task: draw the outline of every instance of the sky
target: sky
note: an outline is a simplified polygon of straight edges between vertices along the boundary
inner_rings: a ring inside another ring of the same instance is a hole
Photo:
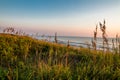
[[[97,24],[99,25],[99,22],[103,22],[104,18],[106,21],[107,33],[109,37],[112,37],[116,35],[116,34],[120,34],[120,0],[0,0],[0,27],[12,27],[23,30],[24,31],[30,33],[36,33],[50,35],[54,35],[55,31],[56,32],[61,36],[87,36],[85,37],[93,36],[93,31],[94,31]],[[101,34],[100,29],[99,31],[99,37]]]

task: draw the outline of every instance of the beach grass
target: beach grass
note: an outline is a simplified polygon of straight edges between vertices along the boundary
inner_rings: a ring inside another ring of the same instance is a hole
[[[18,35],[1,33],[0,36],[0,79],[3,80],[119,80],[120,78],[120,54],[116,54],[109,51],[105,53],[103,51],[97,50],[92,50],[85,48],[77,48],[69,46],[70,47],[61,44],[53,43],[39,40],[26,36],[22,36]]]

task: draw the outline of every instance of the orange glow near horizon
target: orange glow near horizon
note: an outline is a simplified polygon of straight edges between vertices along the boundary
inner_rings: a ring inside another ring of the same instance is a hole
[[[93,35],[93,31],[95,30],[95,26],[97,25],[94,24],[89,27],[86,26],[87,27],[84,27],[80,28],[82,27],[78,25],[76,26],[72,26],[68,25],[70,26],[64,25],[58,25],[60,26],[54,25],[48,25],[44,26],[46,25],[42,25],[36,26],[38,25],[33,26],[35,25],[31,25],[17,24],[11,24],[11,25],[4,23],[6,24],[0,25],[2,26],[6,26],[4,27],[8,26],[8,27],[12,26],[16,28],[17,29],[21,29],[26,32],[32,33],[36,33],[45,34],[54,35],[55,31],[56,33],[57,31],[58,35],[63,36],[81,36],[90,37],[91,36],[92,38]],[[107,33],[108,37],[115,37],[116,34],[119,34],[120,28],[115,26],[115,27],[108,26],[112,24],[110,24],[105,26],[107,26]],[[99,28],[98,29],[98,36],[101,37],[101,32]],[[55,28],[50,28],[53,27]],[[86,25],[82,25],[84,26]]]

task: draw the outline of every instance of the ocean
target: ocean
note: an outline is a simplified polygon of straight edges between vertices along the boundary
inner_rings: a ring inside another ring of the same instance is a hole
[[[58,43],[67,45],[69,39],[69,42],[70,46],[83,47],[88,47],[88,43],[89,45],[89,47],[92,48],[92,41],[93,37],[83,37],[69,36],[57,36]],[[38,37],[33,37],[38,39],[41,40],[45,40],[51,42],[55,42],[54,38],[56,37],[53,36],[36,36]],[[97,38],[97,49],[99,49],[103,47],[103,43],[102,45],[103,39],[101,38]],[[109,48],[113,49],[112,48],[112,39],[114,39],[115,42],[115,39],[114,38],[108,38]]]

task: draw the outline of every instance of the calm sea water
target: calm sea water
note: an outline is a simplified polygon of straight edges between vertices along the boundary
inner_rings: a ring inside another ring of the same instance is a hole
[[[90,44],[91,46],[89,47],[92,47],[92,43],[93,42],[91,42],[93,38],[91,37],[83,37],[69,36],[59,36],[57,37],[58,43],[59,43],[67,45],[69,39],[69,44],[72,46],[77,46],[77,47],[81,46],[84,47],[88,47],[87,43],[88,44]],[[49,42],[54,42],[54,36],[49,37],[43,36],[45,37],[36,37],[37,39],[51,41]],[[101,48],[102,47],[102,43],[103,39],[101,38],[97,38],[97,48]],[[108,38],[109,46],[111,49],[112,47],[112,39],[114,38]]]

